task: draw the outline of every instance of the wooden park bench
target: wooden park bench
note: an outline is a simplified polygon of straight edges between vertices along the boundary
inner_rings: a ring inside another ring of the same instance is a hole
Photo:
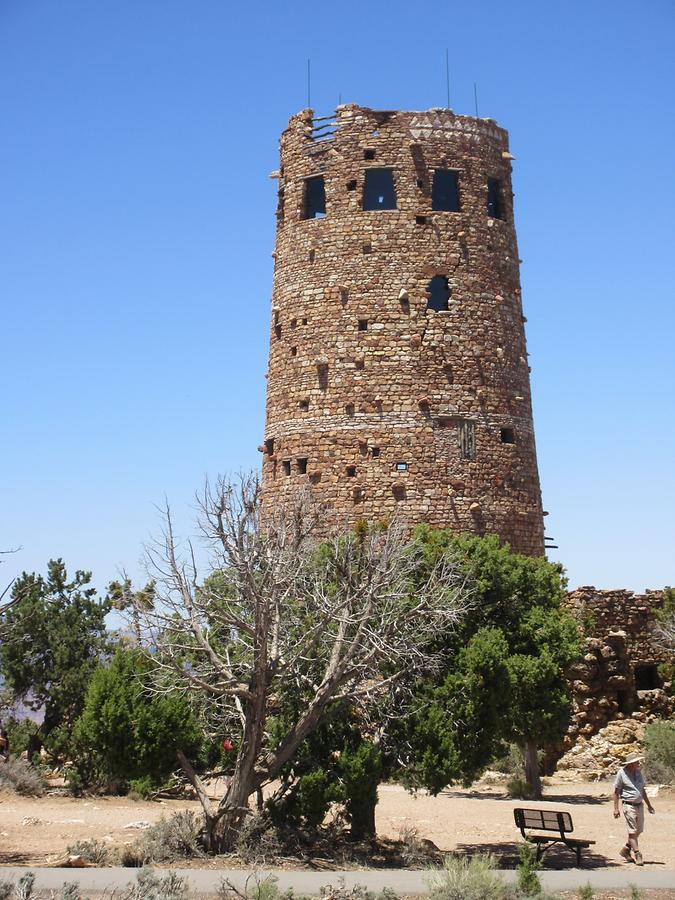
[[[576,852],[577,867],[581,868],[581,851],[597,842],[590,840],[582,840],[566,837],[574,830],[571,815],[567,812],[543,809],[536,809],[514,808],[514,814],[515,822],[525,840],[536,843],[536,859],[541,860],[549,848],[557,843],[562,843]],[[556,835],[547,835],[527,833],[525,829],[534,829],[542,831],[556,832]]]

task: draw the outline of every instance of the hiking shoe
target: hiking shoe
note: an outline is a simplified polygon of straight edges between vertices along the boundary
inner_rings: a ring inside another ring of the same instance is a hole
[[[641,866],[644,864],[642,855],[640,851],[636,851],[635,854],[635,861],[636,865]]]
[[[625,860],[630,861],[632,860],[631,853],[631,848],[625,846],[620,849],[620,854]]]

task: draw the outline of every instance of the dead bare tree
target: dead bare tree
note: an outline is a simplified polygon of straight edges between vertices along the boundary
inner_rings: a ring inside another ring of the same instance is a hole
[[[187,759],[179,758],[203,805],[208,848],[220,852],[231,847],[249,810],[249,797],[276,776],[302,743],[320,724],[333,704],[346,700],[366,713],[402,676],[428,670],[441,660],[429,652],[430,640],[459,619],[466,604],[465,593],[454,566],[446,559],[420,585],[415,582],[421,551],[396,526],[360,528],[319,546],[312,539],[312,522],[305,502],[274,522],[260,522],[260,484],[255,474],[206,486],[199,500],[199,527],[210,553],[207,578],[199,576],[192,545],[181,555],[167,508],[162,539],[149,552],[155,586],[154,605],[138,605],[136,611],[157,670],[154,691],[181,690],[192,695],[214,722],[231,727],[237,751],[234,772],[223,798],[215,808]],[[272,740],[267,724],[290,690],[300,690],[306,699],[298,715],[278,741]]]

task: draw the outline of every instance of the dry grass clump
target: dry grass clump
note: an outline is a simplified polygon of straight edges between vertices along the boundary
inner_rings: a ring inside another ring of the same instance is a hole
[[[150,863],[170,862],[181,859],[205,857],[205,853],[200,835],[202,826],[197,816],[192,811],[184,810],[175,813],[168,818],[163,817],[132,844],[122,850],[121,865],[132,867],[144,866]]]
[[[9,790],[24,796],[41,797],[45,791],[45,782],[40,772],[31,764],[20,758],[11,758],[0,765],[0,789]]]

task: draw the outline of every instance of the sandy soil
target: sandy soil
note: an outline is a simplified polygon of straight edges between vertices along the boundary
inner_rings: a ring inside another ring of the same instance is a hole
[[[95,838],[115,846],[133,842],[141,831],[133,825],[140,822],[154,822],[178,809],[200,810],[197,802],[179,801],[146,802],[114,797],[76,799],[64,796],[48,796],[37,799],[0,795],[0,865],[46,865],[49,856],[60,853],[79,840]],[[478,785],[466,790],[451,789],[434,798],[422,793],[412,796],[398,786],[385,785],[380,787],[377,815],[378,833],[383,837],[399,838],[404,831],[414,828],[419,837],[431,840],[443,851],[474,852],[491,852],[500,857],[503,865],[515,865],[520,837],[513,820],[513,807],[540,805],[508,800],[500,787]],[[596,845],[584,857],[588,866],[626,866],[618,856],[618,851],[625,839],[622,820],[612,819],[611,783],[571,784],[551,779],[545,790],[546,799],[541,805],[569,811],[572,815],[576,837],[596,840]],[[675,870],[675,791],[662,789],[652,798],[657,815],[648,817],[641,845],[646,867],[664,867]],[[547,867],[566,867],[574,864],[573,855],[564,849],[549,854]]]

